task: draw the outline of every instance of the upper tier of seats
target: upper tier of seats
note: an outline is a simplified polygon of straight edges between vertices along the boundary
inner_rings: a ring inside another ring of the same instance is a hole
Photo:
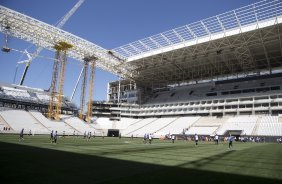
[[[199,84],[195,84],[187,86],[176,87],[172,88],[168,91],[157,92],[153,94],[151,98],[147,100],[147,102],[143,105],[159,104],[163,104],[179,102],[186,102],[207,99],[207,100],[227,98],[240,97],[257,96],[255,95],[268,94],[282,92],[282,88],[281,83],[282,77],[276,77],[272,78],[268,78],[256,80],[235,81],[227,83],[221,83],[211,82]]]
[[[16,86],[0,86],[0,98],[15,100],[20,101],[37,103],[46,104],[48,104],[50,98],[48,93],[43,91],[44,90],[33,90],[27,89],[20,87],[19,88]],[[68,100],[64,98],[63,101],[63,106],[74,106]],[[56,97],[54,100],[57,101]]]
[[[280,81],[282,81],[282,76],[278,75],[279,76],[272,77],[256,78],[252,80],[232,80],[232,82],[228,81],[222,83],[218,82],[211,82],[174,87],[169,90],[156,92],[151,95],[147,102],[139,106],[133,105],[131,106],[127,104],[111,108],[111,110],[119,110],[121,115],[125,117],[151,117],[168,116],[191,115],[212,115],[216,116],[233,115],[247,115],[270,114],[276,114],[274,115],[282,114],[282,85]]]

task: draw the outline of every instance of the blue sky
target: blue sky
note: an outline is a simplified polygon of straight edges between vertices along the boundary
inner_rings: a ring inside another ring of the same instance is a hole
[[[150,36],[167,30],[187,24],[237,8],[256,2],[252,0],[156,0],[86,0],[77,11],[69,20],[62,29],[97,44],[107,49],[112,49],[130,42]],[[0,0],[0,4],[9,8],[20,12],[40,20],[49,24],[54,24],[73,7],[78,0]],[[26,77],[24,85],[31,87],[49,89],[52,70],[52,60],[42,58],[38,58],[33,61]],[[14,52],[6,53],[0,52],[0,82],[13,83],[16,65],[17,62],[27,58],[20,53]],[[106,100],[107,83],[111,81],[117,80],[117,76],[111,74],[107,72],[97,69],[95,77],[94,96],[94,100]],[[81,63],[72,59],[68,59],[64,91],[65,96],[70,96],[74,87],[81,68]],[[35,47],[23,41],[14,38],[10,38],[9,43],[9,47],[19,50],[23,50],[29,47],[28,51],[33,52]],[[43,50],[40,55],[53,58],[55,54],[51,51]],[[20,65],[18,71],[16,80],[18,84],[25,65]],[[78,104],[80,96],[80,85],[73,102]],[[4,43],[4,35],[0,32],[0,42],[1,48]]]

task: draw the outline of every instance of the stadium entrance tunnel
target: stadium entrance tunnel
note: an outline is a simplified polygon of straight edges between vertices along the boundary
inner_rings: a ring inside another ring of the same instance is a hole
[[[242,134],[242,130],[227,130],[224,135],[227,136],[232,135],[237,137],[238,135],[238,137]]]
[[[107,136],[110,137],[118,137],[119,135],[119,130],[117,129],[109,129],[108,132]]]
[[[225,137],[229,137],[231,135],[236,137],[235,141],[236,140],[239,140],[240,135],[241,137],[242,131],[243,130],[227,130],[224,135]]]

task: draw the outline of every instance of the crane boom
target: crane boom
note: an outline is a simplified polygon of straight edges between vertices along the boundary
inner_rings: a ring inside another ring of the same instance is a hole
[[[79,0],[70,11],[69,11],[61,18],[59,22],[56,26],[58,28],[62,28],[64,25],[69,19],[76,11],[82,4],[85,0]],[[31,58],[29,58],[27,62],[25,62],[26,65],[20,81],[19,85],[23,85],[24,80],[27,72],[32,61],[32,60],[36,58],[42,50],[43,49],[42,47],[38,47],[34,53]],[[23,63],[21,62],[17,63],[19,64]]]
[[[75,5],[68,13],[63,16],[65,17],[62,17],[60,22],[56,25],[56,27],[61,28],[63,27],[61,26],[65,26],[64,25],[69,19],[76,11],[82,4],[84,1],[85,0],[79,0]]]

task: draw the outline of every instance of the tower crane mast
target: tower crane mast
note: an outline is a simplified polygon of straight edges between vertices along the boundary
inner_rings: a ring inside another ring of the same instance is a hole
[[[72,45],[65,42],[60,42],[54,46],[54,49],[56,49],[55,57],[56,61],[54,62],[53,69],[52,81],[51,81],[49,106],[48,111],[48,118],[53,118],[57,120],[60,120],[61,109],[62,105],[63,95],[63,91],[65,75],[65,72],[67,60],[67,51],[73,47]],[[56,94],[56,90],[58,86],[58,91]],[[58,79],[59,76],[59,81]]]
[[[125,62],[114,56],[105,49],[93,43],[67,32],[56,27],[43,22],[0,5],[0,31],[6,34],[32,43],[38,46],[55,52],[55,57],[50,92],[50,101],[48,111],[48,118],[60,119],[61,109],[62,105],[64,81],[67,57],[72,58],[84,63],[86,58],[89,60],[88,65],[90,68],[89,95],[88,99],[86,119],[89,123],[91,121],[92,111],[92,104],[94,87],[95,69],[97,67],[109,72],[120,75],[124,78],[130,78],[134,75],[130,66],[126,65]],[[86,79],[87,74],[83,74],[85,82],[83,82],[84,94],[87,81],[86,83],[87,77]],[[27,54],[29,59],[20,63],[29,63],[28,61],[34,54]],[[81,100],[81,104],[85,104],[85,93]],[[83,112],[82,108],[81,112]]]
[[[82,119],[83,119],[84,108],[85,102],[85,98],[87,78],[88,62],[88,60],[85,60],[85,62],[83,66],[83,76],[81,90],[80,105],[79,118]]]
[[[96,66],[96,62],[97,58],[96,57],[92,57],[89,62],[90,66],[90,74],[89,89],[88,100],[87,109],[86,120],[87,122],[91,122],[92,112],[92,104],[93,96],[94,84],[95,72]]]

